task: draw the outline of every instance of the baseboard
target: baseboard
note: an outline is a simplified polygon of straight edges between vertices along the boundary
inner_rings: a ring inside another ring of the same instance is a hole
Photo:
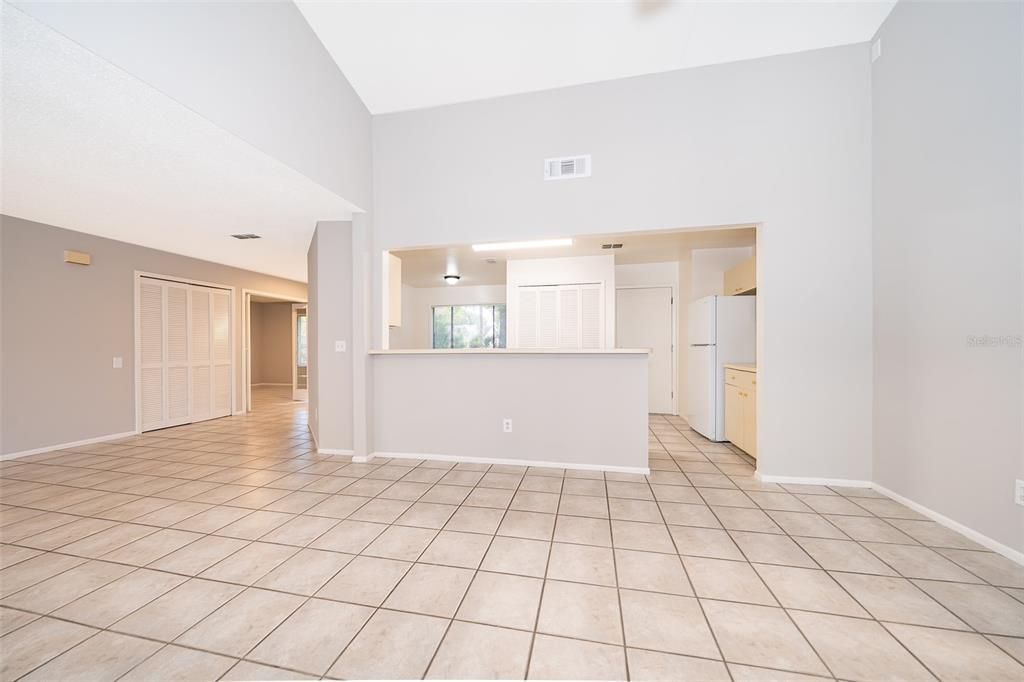
[[[253,383],[249,385],[253,387],[264,386],[292,386],[292,383],[285,383],[263,382],[258,383]]]
[[[412,459],[466,463],[493,464],[504,465],[583,470],[648,475],[651,469],[644,467],[630,467],[606,465],[594,465],[574,463],[524,460],[518,459],[489,458],[417,453],[381,452],[377,451],[369,455],[369,459],[376,457],[399,459]]]
[[[1010,547],[935,511],[878,484],[872,484],[872,488],[896,501],[942,525],[960,533],[969,539],[1019,564],[1024,565],[1024,553]]]
[[[838,486],[842,487],[869,488],[873,487],[873,483],[869,481],[852,479],[826,478],[763,475],[756,471],[755,475],[762,482],[767,483],[805,485]]]
[[[354,451],[350,449],[346,449],[324,448],[317,447],[317,452],[320,454],[330,455],[347,456],[352,456],[354,453]]]
[[[0,455],[0,461],[4,461],[52,451],[116,440],[139,435],[136,431],[125,432],[58,444],[17,452],[4,454]]]
[[[371,462],[374,458],[376,453],[372,453],[367,455],[353,455],[351,460],[355,463],[367,463]]]

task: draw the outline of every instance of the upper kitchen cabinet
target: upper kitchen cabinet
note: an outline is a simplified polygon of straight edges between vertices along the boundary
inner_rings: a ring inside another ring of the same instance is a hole
[[[724,291],[725,295],[751,295],[756,294],[756,255],[743,262],[726,272],[724,276]]]

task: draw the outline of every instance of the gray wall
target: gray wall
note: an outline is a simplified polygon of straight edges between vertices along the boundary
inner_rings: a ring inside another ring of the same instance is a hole
[[[385,457],[389,453],[420,454],[620,467],[647,468],[647,365],[647,354],[520,354],[512,353],[402,354],[375,355],[370,359],[374,390],[372,418],[374,449]],[[513,420],[513,432],[504,434],[501,421],[507,417]]]
[[[758,239],[760,340],[759,349],[760,468],[766,474],[866,480],[871,478],[871,290],[870,71],[868,45],[862,44],[374,117],[375,249],[761,222]],[[592,178],[548,183],[541,178],[545,157],[582,153],[593,154]],[[382,334],[379,269],[375,281],[375,333]]]
[[[251,353],[252,383],[292,384],[292,348],[291,325],[292,303],[264,303],[252,303],[250,327],[251,335]]]
[[[295,282],[1,215],[2,285],[0,289],[3,313],[0,403],[2,407],[3,454],[131,431],[135,429],[134,400],[134,274],[136,270],[238,287],[234,301],[235,409],[241,409],[241,287],[302,299],[306,297],[306,285]],[[92,253],[92,265],[85,267],[63,263],[63,252],[66,248]],[[124,357],[124,369],[112,369],[113,356]]]
[[[1024,550],[1024,509],[1013,504],[1014,478],[1024,478],[1022,331],[1024,296],[1022,236],[1022,125],[1022,44],[1024,5],[1017,3],[930,3],[900,2],[881,28],[882,56],[873,64],[874,294],[874,466],[876,482],[1019,551]],[[972,347],[969,338],[1015,336],[1017,341]]]
[[[352,237],[352,222],[319,222],[308,253],[308,268],[311,284],[309,292],[310,336],[309,372],[310,378],[309,408],[315,436],[319,448],[325,450],[353,450],[353,399],[364,397],[354,395],[353,381],[352,316]],[[345,341],[348,349],[343,353],[335,351],[335,341]]]
[[[12,4],[230,132],[365,209],[371,204],[371,153],[369,112],[292,2],[29,2],[18,0]]]

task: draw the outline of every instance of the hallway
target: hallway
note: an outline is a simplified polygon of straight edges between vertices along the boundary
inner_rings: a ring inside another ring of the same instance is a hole
[[[0,680],[86,678],[99,680],[208,679],[416,678],[424,677],[758,680],[805,675],[851,679],[1021,679],[1024,670],[1024,569],[870,490],[760,484],[746,458],[696,435],[677,417],[650,418],[651,476],[396,459],[355,465],[345,457],[315,455],[306,424],[306,406],[275,389],[254,389],[255,413],[154,432],[120,441],[1,462]]]

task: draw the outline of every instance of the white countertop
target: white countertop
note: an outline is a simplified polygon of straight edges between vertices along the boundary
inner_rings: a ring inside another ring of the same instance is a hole
[[[476,355],[480,354],[493,355],[632,355],[646,355],[650,354],[650,349],[621,349],[617,348],[605,349],[524,349],[492,348],[470,348],[466,349],[404,349],[370,350],[369,355]]]
[[[753,372],[757,372],[756,364],[752,363],[727,363],[723,365],[726,368],[732,369],[740,371]]]

